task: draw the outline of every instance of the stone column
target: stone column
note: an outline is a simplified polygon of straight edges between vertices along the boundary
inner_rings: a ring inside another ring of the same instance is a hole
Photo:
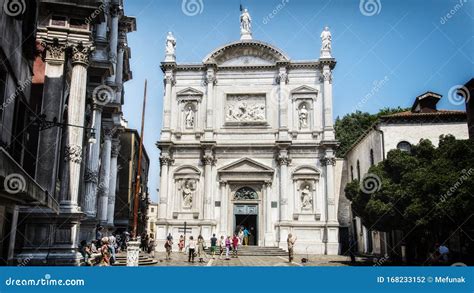
[[[227,230],[226,232],[227,226],[227,215],[228,217],[227,210],[227,201],[228,199],[226,194],[227,182],[223,181],[220,181],[220,199],[221,203],[220,208],[220,227],[219,236],[222,235],[227,236]]]
[[[165,95],[163,105],[163,109],[164,113],[163,118],[163,133],[164,139],[169,139],[169,133],[171,125],[171,101],[172,87],[174,86],[175,82],[174,73],[172,69],[168,69],[165,73],[165,79],[164,77],[165,87]]]
[[[101,222],[107,222],[107,213],[109,192],[110,176],[111,156],[112,144],[112,140],[113,130],[109,129],[105,129],[104,137],[104,141],[102,149],[101,157],[100,180],[98,191],[98,220]]]
[[[93,111],[93,120],[94,122],[92,126],[94,129],[95,135],[97,142],[89,144],[88,149],[88,155],[86,168],[84,176],[85,188],[85,196],[83,208],[88,218],[96,218],[97,214],[97,189],[99,173],[99,163],[100,145],[101,131],[102,107],[96,103],[93,103],[92,107]]]
[[[290,163],[290,160],[287,149],[280,149],[279,154],[277,159],[280,166],[280,180],[279,185],[280,189],[279,200],[279,207],[280,212],[279,221],[285,221],[289,220],[288,213],[288,190],[287,186],[288,176],[288,167]]]
[[[18,224],[19,206],[15,205],[13,209],[13,213],[12,218],[10,236],[8,250],[8,254],[7,259],[9,264],[11,265],[14,257],[14,251],[16,239],[17,229]]]
[[[79,195],[79,187],[81,179],[81,173],[82,151],[84,131],[84,127],[86,98],[87,76],[87,68],[89,64],[89,57],[91,50],[91,46],[85,46],[82,43],[72,46],[72,68],[70,92],[68,103],[68,124],[74,126],[68,126],[68,144],[65,149],[65,157],[68,162],[69,170],[69,191],[66,198],[61,202],[61,206],[71,211],[79,211],[78,201]]]
[[[281,66],[279,70],[278,76],[276,80],[279,88],[278,92],[279,116],[279,131],[278,140],[283,141],[288,141],[288,106],[289,92],[287,88],[287,85],[289,81],[287,70],[286,66]]]
[[[172,160],[169,153],[162,151],[160,158],[160,166],[161,170],[160,177],[160,189],[159,193],[160,197],[159,204],[159,209],[158,218],[163,220],[167,218],[167,214],[168,184],[168,170],[170,163],[171,165]]]
[[[109,0],[105,0],[101,1],[103,2],[100,7],[104,12],[105,19],[104,20],[104,21],[99,24],[96,25],[96,40],[99,41],[106,41],[107,39],[107,24],[108,12],[107,14],[108,8],[109,3],[108,5]]]
[[[211,214],[212,188],[211,190],[212,182],[212,165],[214,164],[215,160],[214,156],[212,152],[212,148],[206,148],[204,151],[203,161],[204,167],[204,177],[205,181],[203,201],[203,219],[211,219]]]
[[[118,50],[116,70],[116,74],[115,83],[117,87],[117,91],[116,95],[115,102],[119,103],[121,102],[123,87],[123,65],[124,59],[125,45],[122,43],[120,43]]]
[[[271,191],[272,183],[273,182],[269,181],[264,183],[265,191],[265,207],[266,211],[265,220],[265,245],[268,246],[272,246],[275,239],[274,238],[274,229],[272,215],[272,200]]]
[[[332,87],[332,73],[331,68],[329,64],[324,64],[322,68],[322,77],[321,77],[323,84],[323,88],[324,94],[323,92],[324,115],[324,141],[330,141],[335,139],[335,136],[333,122],[333,113],[332,106],[333,108]]]
[[[337,214],[335,200],[335,193],[334,184],[335,186],[334,177],[334,169],[336,162],[336,160],[334,156],[333,151],[327,151],[325,156],[322,160],[322,165],[325,166],[326,172],[326,183],[326,201],[327,209],[326,218],[327,222],[337,223]]]
[[[114,225],[114,221],[115,203],[116,195],[117,171],[118,173],[117,165],[117,161],[120,150],[120,143],[118,139],[114,139],[112,143],[111,156],[110,170],[109,191],[108,199],[107,216],[107,223],[110,227]]]
[[[113,3],[110,9],[111,20],[110,37],[109,43],[110,47],[109,59],[113,63],[114,71],[114,75],[110,76],[108,79],[109,84],[111,84],[115,83],[115,77],[117,70],[117,55],[118,45],[119,23],[119,19],[120,9],[118,5],[115,5]]]
[[[55,119],[61,121],[63,112],[64,68],[66,44],[56,39],[52,41],[44,41],[42,45],[45,49],[45,74],[41,112],[45,116],[46,120],[51,121]],[[53,127],[39,132],[38,147],[38,154],[36,165],[36,173],[35,177],[39,184],[54,196],[56,191],[56,184],[59,161],[60,145],[56,142],[60,141],[62,130],[58,127]]]
[[[206,109],[206,117],[205,136],[205,140],[213,140],[214,117],[213,113],[214,107],[214,88],[217,83],[217,81],[214,67],[210,66],[209,68],[208,66],[205,82],[207,86]]]

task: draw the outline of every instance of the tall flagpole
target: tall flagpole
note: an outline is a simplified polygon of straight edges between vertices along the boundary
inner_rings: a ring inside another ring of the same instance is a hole
[[[147,80],[145,80],[144,96],[142,113],[141,130],[139,146],[138,162],[137,167],[138,168],[135,183],[134,203],[133,206],[134,207],[133,214],[133,231],[132,235],[135,240],[137,239],[138,213],[139,198],[141,174],[141,166],[143,151],[144,128],[145,124],[146,103],[147,97]]]

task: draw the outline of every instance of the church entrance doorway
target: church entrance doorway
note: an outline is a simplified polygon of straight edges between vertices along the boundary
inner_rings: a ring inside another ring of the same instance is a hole
[[[248,239],[248,244],[253,246],[258,245],[258,205],[242,205],[236,204],[234,210],[234,229],[235,233],[238,233],[240,229],[247,229],[249,233]]]

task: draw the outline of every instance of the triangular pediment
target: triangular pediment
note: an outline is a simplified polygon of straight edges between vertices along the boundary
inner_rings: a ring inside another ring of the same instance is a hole
[[[189,87],[185,89],[178,92],[177,93],[178,96],[203,96],[203,92],[200,91],[196,89]]]
[[[314,88],[304,85],[292,90],[291,93],[294,94],[313,94],[318,93],[318,90]]]
[[[218,172],[272,172],[275,171],[271,168],[263,164],[249,158],[244,158],[225,166],[218,170],[220,171]]]

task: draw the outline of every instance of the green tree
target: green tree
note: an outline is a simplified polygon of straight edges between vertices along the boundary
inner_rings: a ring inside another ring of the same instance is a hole
[[[357,111],[346,115],[342,118],[337,117],[335,124],[336,139],[341,143],[336,153],[337,157],[342,157],[349,149],[356,140],[366,131],[382,116],[388,115],[400,112],[410,110],[406,109],[398,107],[399,108],[382,108],[379,112],[375,114],[371,114],[366,112]]]
[[[363,178],[362,182],[354,181],[348,184],[345,189],[347,198],[352,201],[352,207],[355,214],[361,218],[365,226],[380,231],[402,230],[407,237],[407,242],[411,239],[416,242],[416,236],[428,231],[436,241],[445,242],[457,228],[467,231],[474,231],[474,141],[457,140],[452,136],[441,136],[438,149],[428,140],[421,140],[419,144],[413,147],[411,153],[404,152],[399,150],[393,150],[388,153],[386,160],[370,168],[369,175]],[[378,189],[368,190],[364,185],[371,177],[377,179]]]

